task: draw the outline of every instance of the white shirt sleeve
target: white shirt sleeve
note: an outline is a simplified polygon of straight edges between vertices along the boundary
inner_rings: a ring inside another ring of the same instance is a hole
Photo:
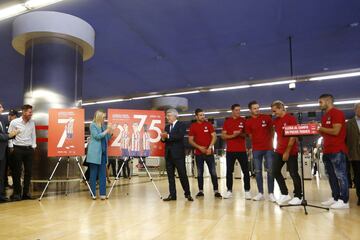
[[[32,148],[36,149],[35,148],[37,147],[36,140],[36,133],[35,124],[33,121],[32,128],[32,135],[31,133],[32,141]]]
[[[12,120],[9,125],[8,131],[9,133],[14,130],[14,124]],[[9,139],[8,142],[8,146],[9,148],[13,148],[13,139]]]

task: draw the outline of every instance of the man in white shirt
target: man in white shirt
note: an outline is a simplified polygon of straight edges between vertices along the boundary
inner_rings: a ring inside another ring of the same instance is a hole
[[[16,119],[11,122],[9,128],[9,132],[16,130],[20,133],[13,139],[9,140],[9,147],[12,153],[13,179],[13,194],[10,198],[15,201],[31,199],[29,192],[30,183],[31,179],[32,163],[34,155],[34,151],[36,147],[36,139],[35,124],[33,120],[31,120],[32,114],[32,105],[24,105],[22,108],[22,116]],[[24,182],[22,192],[21,189],[21,179],[22,163],[24,166]]]

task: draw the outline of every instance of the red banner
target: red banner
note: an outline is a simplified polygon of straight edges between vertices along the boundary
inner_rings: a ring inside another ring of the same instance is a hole
[[[318,124],[316,123],[310,123],[308,124],[302,124],[286,126],[284,128],[284,135],[287,136],[295,136],[310,135],[314,135],[319,134],[318,129]]]
[[[80,156],[85,154],[84,147],[84,139],[85,133],[84,128],[84,109],[49,109],[49,117],[48,140],[48,157],[73,156]]]
[[[165,115],[163,111],[143,110],[110,109],[108,111],[108,124],[116,126],[113,136],[109,143],[108,156],[119,156],[123,157],[134,156],[164,156],[164,145],[160,140],[161,138],[160,133],[164,130],[165,124]]]

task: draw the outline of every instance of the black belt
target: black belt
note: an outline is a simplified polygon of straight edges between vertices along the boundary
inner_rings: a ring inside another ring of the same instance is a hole
[[[32,149],[32,146],[26,146],[14,145],[14,149],[16,146],[16,148],[27,149]]]

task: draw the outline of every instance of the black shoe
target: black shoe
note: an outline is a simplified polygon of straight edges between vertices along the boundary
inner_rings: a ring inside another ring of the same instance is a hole
[[[218,198],[222,199],[222,195],[218,192],[217,192],[214,194],[215,198]]]
[[[11,201],[20,201],[21,199],[20,195],[11,195],[10,197]]]
[[[194,201],[194,199],[190,196],[192,195],[187,195],[189,196],[184,196],[186,197],[188,201]]]
[[[0,197],[0,203],[4,203],[9,202],[9,199],[6,197]]]
[[[163,201],[176,201],[176,197],[174,197],[170,195],[168,197],[163,199]]]
[[[27,195],[23,195],[22,198],[22,200],[33,200],[33,198],[31,196]]]
[[[204,197],[204,193],[200,191],[200,192],[197,193],[196,197]]]

